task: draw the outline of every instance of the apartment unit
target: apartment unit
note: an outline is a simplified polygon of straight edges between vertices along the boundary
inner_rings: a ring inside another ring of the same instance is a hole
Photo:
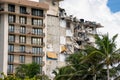
[[[35,62],[41,65],[41,68],[40,73],[42,73],[45,69],[44,67],[45,63],[44,61],[46,60],[45,55],[46,47],[45,49],[46,38],[46,34],[45,36],[46,31],[45,26],[46,28],[46,21],[47,11],[49,8],[49,7],[46,3],[40,2],[41,3],[25,0],[0,0],[0,72],[4,72],[6,74],[12,74],[15,72],[15,68],[20,64],[25,64]]]

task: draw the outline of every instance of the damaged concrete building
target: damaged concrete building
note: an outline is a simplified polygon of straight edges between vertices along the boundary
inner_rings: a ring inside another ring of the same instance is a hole
[[[4,48],[0,46],[0,50],[3,51],[0,56],[1,65],[0,66],[0,71],[4,72],[6,74],[12,74],[15,72],[15,68],[20,64],[25,64],[35,62],[41,64],[41,71],[40,69],[41,74],[47,74],[51,80],[55,77],[52,73],[55,69],[66,65],[66,64],[65,60],[67,56],[83,49],[86,44],[94,45],[95,39],[94,41],[93,35],[98,33],[97,32],[97,28],[103,27],[98,23],[89,21],[85,21],[84,19],[77,19],[77,18],[72,16],[72,15],[68,16],[65,11],[66,10],[59,7],[59,3],[64,0],[39,0],[39,2],[34,2],[27,0],[12,0],[14,1],[6,0],[0,0],[0,6],[5,10],[1,10],[1,7],[0,10],[0,26],[0,40],[1,40],[0,44],[5,46]],[[3,57],[7,57],[5,58],[3,60]],[[12,21],[13,22],[9,22],[7,21]],[[10,62],[7,61],[11,60],[10,61]],[[8,72],[7,70],[8,67]]]
[[[71,16],[73,15],[68,16],[63,8],[59,8],[59,3],[61,0],[60,1],[56,0],[50,1],[52,0],[49,0],[49,7],[50,7],[47,14],[47,34],[46,32],[47,37],[46,48],[47,48],[46,55],[46,73],[52,80],[54,76],[52,73],[53,70],[60,67],[65,66],[66,64],[65,60],[67,56],[81,50],[83,50],[85,45],[87,44],[94,45],[95,39],[94,41],[93,35],[96,34],[97,34],[97,28],[103,27],[98,23],[89,21],[85,21],[84,19],[76,19],[78,18]]]

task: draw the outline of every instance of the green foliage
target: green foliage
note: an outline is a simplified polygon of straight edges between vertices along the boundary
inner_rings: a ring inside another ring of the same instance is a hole
[[[69,56],[66,60],[66,61],[68,64],[67,66],[60,68],[57,69],[52,72],[55,74],[55,80],[109,80],[111,76],[112,77],[117,77],[118,74],[120,70],[119,66],[116,67],[112,65],[119,64],[120,60],[120,49],[117,50],[116,47],[115,39],[117,38],[117,35],[114,36],[110,39],[108,34],[105,35],[100,36],[96,35],[95,36],[96,41],[95,42],[97,47],[87,45],[85,50],[81,52],[75,53]],[[111,66],[111,68],[108,67]]]
[[[30,78],[34,77],[35,75],[40,74],[40,68],[39,64],[35,63],[31,63],[33,64],[23,64],[17,67],[16,70],[16,76],[23,79],[26,77],[24,76],[28,76]]]
[[[30,78],[27,76],[26,75],[24,79],[18,77],[14,75],[11,75],[7,76],[3,74],[5,73],[1,73],[1,74],[3,77],[4,78],[0,78],[0,80],[49,80],[48,76],[44,75],[37,75],[31,78]]]

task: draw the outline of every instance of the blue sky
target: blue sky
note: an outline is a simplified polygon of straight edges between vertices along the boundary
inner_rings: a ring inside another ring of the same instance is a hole
[[[110,6],[110,10],[114,13],[120,11],[120,0],[109,0],[107,5],[108,5],[109,8]]]

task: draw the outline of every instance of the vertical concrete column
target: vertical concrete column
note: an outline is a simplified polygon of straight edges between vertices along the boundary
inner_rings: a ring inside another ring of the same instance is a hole
[[[45,54],[43,58],[43,61],[46,63],[46,53],[47,49],[46,51],[47,47],[46,49],[47,39],[47,13],[46,15],[47,11],[44,11],[45,17],[44,21],[43,19],[43,24],[46,24],[44,26],[46,27],[43,29],[43,33],[45,33],[45,38],[44,36],[43,42],[45,43],[45,47],[43,47],[43,51]],[[42,72],[43,70],[46,75],[46,64],[43,66],[43,69]]]
[[[8,15],[6,14],[2,15],[0,17],[0,23],[1,21],[0,28],[0,72],[5,72],[3,73],[7,75],[7,68],[8,54]]]
[[[28,17],[27,18],[27,24],[30,25],[32,24],[32,18]],[[29,6],[26,10],[29,14],[27,15],[31,15],[32,14],[31,9]]]

